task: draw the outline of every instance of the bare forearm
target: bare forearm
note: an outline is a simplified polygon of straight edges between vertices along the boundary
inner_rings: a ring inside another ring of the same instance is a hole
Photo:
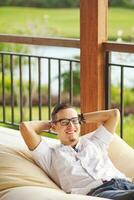
[[[113,117],[114,119],[116,116],[118,111],[116,110],[118,109],[113,109],[109,110],[104,110],[95,112],[85,113],[83,115],[86,123],[95,123],[93,122],[97,123],[99,122],[101,123],[105,123],[105,121],[106,121]]]
[[[23,122],[19,125],[21,126],[21,125],[31,129],[33,130],[38,134],[39,134],[44,130],[49,130],[50,128],[50,121],[25,121],[27,122]]]
[[[120,114],[118,109],[111,109],[109,110],[105,110],[94,112],[87,113],[83,113],[83,119],[85,123],[101,123],[112,133],[114,133],[116,129],[118,122],[119,122]]]
[[[50,128],[50,124],[49,121],[30,121],[28,122],[22,122],[20,125],[20,131],[23,138],[26,144],[30,150],[32,150],[36,148],[40,142],[41,141],[41,137],[38,134],[42,132],[43,130],[48,129]]]

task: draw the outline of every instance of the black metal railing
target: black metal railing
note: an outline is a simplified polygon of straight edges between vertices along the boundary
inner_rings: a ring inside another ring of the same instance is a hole
[[[115,73],[112,73],[112,69],[117,68],[119,69],[119,74],[120,81],[118,82],[118,86],[120,93],[119,92],[119,97],[120,101],[118,106],[116,102],[116,107],[119,107],[121,115],[120,122],[120,135],[122,139],[124,135],[124,119],[125,111],[124,113],[125,108],[124,103],[124,95],[125,97],[124,91],[125,87],[126,87],[124,83],[124,79],[126,75],[125,72],[124,74],[125,69],[132,69],[134,70],[134,65],[132,61],[131,64],[123,64],[118,62],[116,63],[112,61],[114,60],[110,58],[113,56],[111,56],[113,52],[111,51],[107,51],[106,54],[106,74],[105,78],[106,82],[105,87],[106,85],[106,94],[105,99],[106,105],[106,109],[110,108],[115,105],[112,105],[112,86],[115,84],[112,81],[112,77],[114,81],[114,79]],[[133,56],[133,61],[134,59],[134,54],[131,53],[131,54],[128,53],[127,55],[128,57]],[[134,88],[134,79],[133,82],[131,86],[132,87]],[[133,74],[134,72],[134,71],[130,72]]]
[[[74,81],[73,72],[80,69],[80,61],[76,59],[69,59],[49,57],[30,55],[20,53],[4,52],[0,52],[1,85],[0,87],[1,95],[0,93],[1,99],[1,115],[0,122],[6,124],[14,126],[18,126],[19,123],[24,120],[29,120],[38,119],[40,120],[45,118],[50,120],[52,106],[57,103],[59,103],[62,101],[66,101],[70,103],[70,104],[74,104],[73,93],[73,89]],[[66,81],[64,76],[68,73],[68,78]],[[67,85],[65,89],[63,87],[65,80]],[[43,105],[46,112],[43,115]],[[57,75],[52,76],[53,72]],[[52,94],[52,89],[55,94],[57,95]],[[7,116],[7,113],[10,113],[10,116]],[[36,110],[36,114],[32,113]]]
[[[74,71],[77,65],[77,71],[80,67],[80,61],[76,59],[67,59],[48,57],[30,55],[17,53],[1,52],[0,55],[1,84],[0,85],[0,114],[1,112],[0,121],[1,123],[8,124],[12,126],[18,126],[19,122],[23,120],[44,119],[50,119],[51,109],[54,103],[58,103],[66,99],[72,104],[74,103],[74,95],[73,91],[74,77]],[[111,55],[114,51],[119,53],[121,52],[134,54],[134,45],[132,44],[105,42],[103,45],[103,49],[106,54],[106,63],[105,68],[106,74],[105,78],[106,82],[105,86],[105,107],[106,109],[111,107],[111,75],[111,69],[116,66],[121,69],[120,72],[120,105],[121,115],[120,134],[122,138],[123,136],[124,105],[124,69],[129,68],[133,68],[133,66],[114,63],[111,59]],[[63,39],[41,38],[24,37],[20,36],[0,35],[0,42],[3,43],[3,42],[19,44],[37,45],[60,46],[58,47],[80,48],[80,40]],[[63,93],[63,80],[64,72],[68,73],[67,94]],[[54,86],[57,91],[56,97],[52,98],[52,92]],[[47,79],[47,90],[45,87],[43,82],[42,75]],[[57,76],[52,80],[52,73],[55,69],[57,72]],[[36,78],[33,78],[33,71],[35,75],[36,73]],[[10,116],[7,116],[7,113],[10,113]],[[65,71],[61,70],[65,67]],[[56,62],[52,65],[53,61]],[[57,82],[54,82],[56,78]],[[8,91],[10,91],[10,96],[8,92]],[[47,106],[47,109],[43,108]],[[16,73],[16,68],[18,70]],[[27,79],[24,78],[27,76]],[[35,88],[36,92],[34,93]],[[54,100],[52,99],[57,98]]]

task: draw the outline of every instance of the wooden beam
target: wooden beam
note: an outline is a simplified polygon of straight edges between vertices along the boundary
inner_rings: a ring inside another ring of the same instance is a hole
[[[8,35],[4,34],[3,36],[1,33],[0,38],[0,42],[9,43],[16,43],[23,44],[40,45],[52,46],[67,47],[78,48],[80,47],[80,43],[79,39],[63,38],[65,39],[57,38],[42,38],[36,37],[24,36],[12,35]]]
[[[124,43],[110,42],[111,41],[103,43],[104,50],[107,51],[124,52],[129,53],[134,53],[134,44],[132,43]]]
[[[104,69],[105,63],[105,57],[102,43],[106,41],[107,39],[107,18],[108,0],[81,0],[80,3],[80,33],[81,63],[81,70],[80,77],[81,83],[80,81],[81,90],[80,94],[81,98],[81,112],[89,112],[104,109],[105,101],[104,103],[105,87],[105,73]],[[86,133],[86,132],[94,130],[97,126],[96,124],[87,124],[82,127],[82,133]]]

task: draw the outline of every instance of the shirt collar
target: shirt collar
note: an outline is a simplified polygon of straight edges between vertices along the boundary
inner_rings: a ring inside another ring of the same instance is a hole
[[[75,150],[79,150],[80,149],[81,139],[80,137],[75,147]],[[65,145],[61,143],[61,145],[60,146],[64,149],[72,149],[74,148],[69,145]]]

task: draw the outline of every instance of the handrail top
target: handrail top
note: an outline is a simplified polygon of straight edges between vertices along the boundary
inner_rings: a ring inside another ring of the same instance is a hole
[[[80,39],[67,38],[53,37],[54,38],[48,37],[35,37],[19,35],[18,35],[0,34],[0,42],[7,43],[15,43],[22,44],[39,45],[63,47],[80,48]],[[108,41],[104,41],[103,44],[104,51],[112,51],[121,52],[130,53],[134,53],[134,43],[130,43],[122,42],[123,43]]]
[[[108,42],[103,42],[103,47],[105,51],[114,51],[119,52],[130,53],[134,53],[134,43],[121,42],[123,43],[116,42],[106,41]]]
[[[64,58],[60,58],[56,57],[46,56],[34,55],[21,53],[17,52],[18,53],[4,51],[0,51],[0,55],[1,55],[5,56],[4,55],[17,56],[26,57],[33,58],[46,59],[51,60],[49,59],[56,60],[60,60],[65,61],[76,62],[77,63],[78,62],[79,64],[80,60],[78,59],[74,59]]]
[[[29,36],[15,35],[4,34],[0,34],[0,42],[7,43],[18,43],[23,44],[38,45],[55,46],[63,47],[80,48],[80,40],[78,39],[69,38],[65,38],[53,37],[54,38],[46,37],[33,37]]]

